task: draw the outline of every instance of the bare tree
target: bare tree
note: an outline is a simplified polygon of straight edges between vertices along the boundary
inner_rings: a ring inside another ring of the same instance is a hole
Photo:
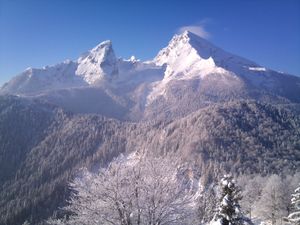
[[[179,167],[175,158],[165,157],[140,157],[136,155],[127,158],[119,159],[111,163],[107,169],[102,170],[97,174],[84,171],[81,176],[75,179],[71,185],[74,193],[70,201],[70,205],[64,208],[73,214],[67,223],[87,225],[100,224],[123,225],[168,225],[185,224],[192,211],[192,197],[184,187],[183,183],[179,181],[177,174]]]
[[[255,202],[258,201],[261,196],[262,189],[265,182],[265,178],[264,178],[259,175],[258,175],[251,178],[248,176],[244,176],[243,179],[247,179],[243,182],[245,183],[240,185],[243,186],[243,192],[242,190],[243,197],[241,201],[241,206],[243,209],[245,213],[247,213],[250,219],[252,218],[252,212],[254,208]]]
[[[259,217],[265,220],[268,220],[272,222],[272,225],[274,225],[283,218],[286,214],[286,204],[284,200],[285,198],[285,193],[284,191],[285,187],[283,183],[281,178],[277,175],[272,175],[267,181],[265,187],[263,188],[261,198],[257,202],[255,205],[255,214]]]

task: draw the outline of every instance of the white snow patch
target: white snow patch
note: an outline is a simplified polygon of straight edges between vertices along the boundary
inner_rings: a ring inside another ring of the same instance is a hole
[[[248,69],[252,71],[267,71],[267,69],[263,67],[249,67]]]

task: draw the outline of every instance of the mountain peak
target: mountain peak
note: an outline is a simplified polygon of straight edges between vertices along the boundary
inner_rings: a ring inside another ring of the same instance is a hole
[[[90,84],[94,84],[101,80],[106,79],[110,80],[118,74],[117,61],[112,45],[112,42],[109,40],[102,42],[95,47],[87,53],[82,56],[78,59],[78,66],[76,74],[83,77],[86,82]]]
[[[185,39],[190,41],[191,40],[195,39],[206,41],[205,39],[194,33],[190,31],[186,30],[180,34],[178,34],[174,35],[173,39],[175,37],[179,37],[181,39]]]
[[[166,48],[162,49],[156,57],[155,59],[156,63],[158,60],[160,65],[166,63],[161,61],[165,61],[167,56],[172,55],[172,51],[175,51],[175,55],[179,56],[181,52],[187,49],[194,49],[199,56],[203,59],[207,59],[214,56],[213,52],[220,51],[224,51],[219,48],[213,45],[213,44],[199,36],[187,30],[180,34],[175,34],[171,40]],[[164,58],[164,60],[161,59]]]
[[[163,48],[158,54],[153,61],[159,66],[166,65],[165,78],[180,79],[189,78],[197,76],[203,77],[210,73],[214,71],[216,67],[213,56],[212,52],[214,52],[217,48],[212,45],[205,40],[193,33],[189,31],[185,31],[181,34],[177,34],[173,36],[167,47]]]
[[[193,53],[195,57],[199,58],[200,57],[204,59],[208,59],[210,56],[211,51],[207,51],[209,50],[217,48],[202,38],[193,33],[189,31],[184,31],[183,33],[179,34],[175,34],[169,43],[168,46],[162,49],[155,58],[154,60],[158,65],[168,64],[172,63],[175,59],[179,57],[183,54],[187,57],[188,55],[189,57],[191,53]]]
[[[112,48],[112,42],[111,40],[108,40],[104,41],[100,43],[95,47],[91,50],[89,51],[92,52],[101,51],[101,50],[106,48],[108,49]]]
[[[215,67],[221,68],[227,70],[238,73],[245,69],[253,67],[258,67],[260,66],[251,61],[227,52],[211,43],[205,39],[201,37],[196,34],[189,31],[184,31],[183,33],[174,35],[167,47],[163,48],[154,59],[154,62],[159,65],[166,64],[170,66],[175,63],[176,68],[184,63],[181,62],[185,62],[186,68],[182,68],[183,71],[196,64],[205,64],[205,69]]]

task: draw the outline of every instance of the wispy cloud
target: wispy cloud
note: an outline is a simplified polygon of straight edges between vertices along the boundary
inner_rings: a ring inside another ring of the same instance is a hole
[[[186,30],[196,34],[201,37],[207,39],[208,39],[212,36],[211,35],[205,28],[207,24],[211,22],[211,19],[206,18],[206,19],[201,20],[200,22],[196,24],[188,25],[180,27],[177,31],[178,33],[182,33],[182,32],[186,31]]]
[[[184,26],[179,28],[178,31],[180,33],[181,33],[187,30],[188,31],[189,31],[196,34],[201,37],[207,39],[211,36],[209,32],[207,32],[203,26],[199,26],[199,25],[197,26]]]

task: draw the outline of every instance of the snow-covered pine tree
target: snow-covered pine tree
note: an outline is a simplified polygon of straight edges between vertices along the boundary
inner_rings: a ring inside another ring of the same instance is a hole
[[[288,218],[287,218],[289,222],[295,225],[300,225],[300,183],[298,187],[292,195],[291,203],[293,208],[293,212],[290,214],[289,214]]]
[[[236,185],[232,175],[223,175],[225,176],[221,179],[220,186],[220,198],[219,202],[218,209],[214,217],[212,224],[228,225],[232,225],[251,224],[251,220],[243,216],[241,212],[239,202],[242,198],[241,192],[240,188]]]

